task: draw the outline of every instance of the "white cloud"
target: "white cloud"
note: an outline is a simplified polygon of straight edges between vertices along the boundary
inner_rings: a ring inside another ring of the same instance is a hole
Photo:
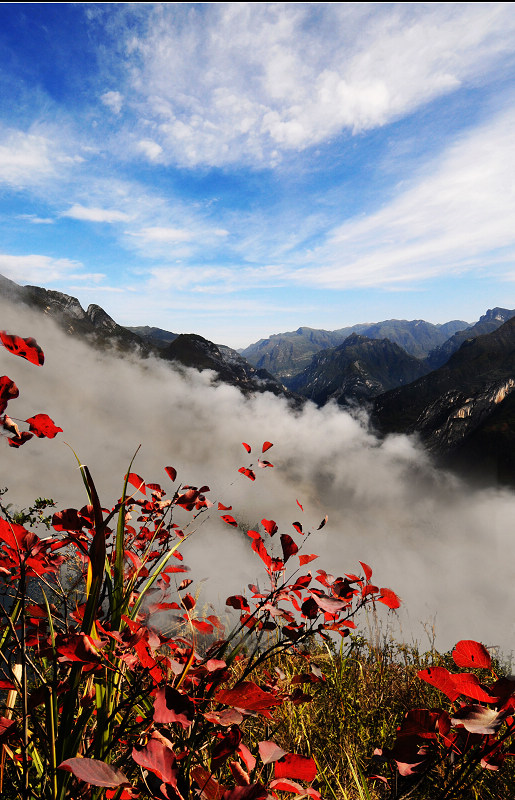
[[[156,267],[148,270],[148,277],[145,288],[152,298],[152,292],[173,289],[183,291],[187,290],[195,292],[201,291],[208,293],[216,291],[230,292],[230,288],[238,280],[238,276],[232,270],[215,266],[200,267],[184,266],[168,266],[164,267]],[[230,309],[226,308],[224,314]]]
[[[38,189],[57,179],[62,180],[70,169],[84,161],[83,157],[73,152],[77,144],[63,123],[60,127],[54,122],[50,124],[35,124],[27,131],[14,128],[0,128],[0,182],[17,189],[34,188]]]
[[[216,3],[197,6],[160,5],[150,12],[145,33],[135,39],[131,30],[133,69],[133,88],[141,99],[143,115],[151,120],[164,157],[189,165],[205,163],[217,165],[243,160],[274,163],[282,151],[300,150],[326,140],[344,130],[359,131],[377,127],[465,84],[482,81],[499,59],[514,52],[515,15],[510,4],[497,3],[373,4],[347,3],[235,3]]]
[[[95,207],[86,207],[79,204],[75,204],[60,215],[66,217],[75,219],[94,222],[109,223],[121,222],[129,220],[130,216],[124,212],[114,209],[107,209]]]
[[[193,238],[193,234],[191,231],[183,229],[171,227],[162,227],[157,226],[153,227],[147,227],[138,232],[133,234],[149,242],[166,242],[175,243],[189,241]]]
[[[101,100],[103,104],[112,110],[115,114],[119,114],[121,110],[123,103],[124,98],[120,92],[116,91],[105,91],[101,96]]]
[[[445,274],[481,270],[488,263],[490,272],[499,274],[512,265],[515,257],[515,162],[513,158],[513,132],[515,124],[515,111],[511,111],[455,141],[436,162],[429,163],[414,182],[381,210],[364,218],[351,219],[332,231],[324,245],[305,255],[304,262],[317,266],[307,266],[295,273],[295,279],[303,283],[332,288],[391,285],[421,280]]]
[[[70,443],[90,469],[104,505],[109,507],[120,495],[122,479],[134,449],[142,442],[134,467],[146,481],[158,481],[170,495],[174,490],[163,468],[172,463],[182,483],[211,486],[210,499],[233,505],[235,518],[252,524],[263,518],[273,518],[285,532],[299,513],[296,498],[303,504],[303,527],[313,530],[327,512],[330,523],[309,540],[309,552],[321,554],[314,567],[344,573],[357,571],[359,559],[371,565],[378,585],[392,587],[404,600],[403,636],[422,635],[421,625],[436,616],[438,646],[446,649],[462,638],[475,638],[512,649],[514,628],[511,612],[515,592],[511,575],[515,546],[512,530],[515,507],[514,492],[474,490],[445,472],[435,470],[415,442],[403,436],[389,437],[382,443],[346,413],[333,406],[317,409],[311,404],[294,414],[281,399],[267,394],[248,399],[232,386],[213,386],[209,373],[185,369],[181,373],[151,359],[140,362],[93,351],[81,341],[65,337],[45,316],[1,302],[2,325],[11,332],[34,336],[46,354],[42,371],[5,353],[11,378],[20,386],[20,399],[13,401],[12,412],[23,419],[37,411],[47,412],[64,431],[56,440],[32,440],[19,456],[5,450],[4,460],[11,467],[8,500],[22,507],[34,496],[54,497],[60,509],[84,504],[84,488],[64,440]],[[267,579],[260,560],[236,532],[219,522],[214,508],[184,548],[184,558],[197,582],[207,577],[208,598],[223,608],[227,595],[243,589],[248,582]],[[236,472],[243,460],[242,440],[257,446],[266,439],[272,441],[274,470],[261,470],[254,484]],[[366,620],[359,616],[356,621],[366,631]]]
[[[53,224],[55,220],[52,218],[45,218],[39,217],[33,214],[21,214],[16,216],[17,218],[26,220],[32,224]]]
[[[24,132],[19,130],[10,130],[3,133],[0,144],[0,182],[19,188],[32,185],[42,179],[54,174],[55,169],[50,140],[43,136]]]
[[[69,280],[88,281],[92,281],[96,284],[98,284],[105,279],[106,275],[103,273],[89,273],[86,272],[82,273],[74,273],[67,276]],[[96,285],[95,289],[105,291],[110,287],[101,286]],[[82,290],[85,287],[81,286]]]
[[[146,139],[142,140],[138,143],[138,148],[145,154],[150,161],[157,161],[163,152],[162,148],[156,141]]]
[[[38,254],[26,255],[12,255],[0,253],[0,273],[20,284],[29,283],[44,285],[70,277],[70,272],[74,273],[82,267],[81,263],[64,258],[57,259]]]

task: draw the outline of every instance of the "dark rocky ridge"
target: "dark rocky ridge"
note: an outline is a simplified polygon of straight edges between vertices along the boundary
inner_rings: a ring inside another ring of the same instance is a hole
[[[481,316],[478,322],[471,326],[456,332],[445,342],[432,350],[427,357],[427,363],[431,370],[437,369],[448,361],[451,355],[459,349],[465,341],[469,340],[481,335],[493,332],[505,322],[515,315],[515,311],[497,307],[487,311],[485,315]]]
[[[128,326],[126,329],[145,339],[150,343],[157,347],[166,347],[171,342],[175,340],[179,334],[174,333],[157,327],[143,326],[138,326],[134,327]]]
[[[199,369],[209,369],[214,371],[218,380],[234,385],[246,393],[269,391],[295,400],[294,396],[274,377],[248,363],[242,356],[228,348],[220,347],[195,334],[175,334],[150,327],[150,336],[142,336],[116,323],[99,305],[92,304],[85,311],[76,298],[60,292],[34,286],[21,286],[0,275],[0,295],[11,302],[21,303],[50,317],[69,335],[87,341],[91,346],[102,349],[114,349],[119,355],[132,354],[145,358],[152,356],[168,362]],[[161,340],[167,335],[169,340],[155,344],[155,331],[159,331]]]
[[[353,404],[366,401],[395,387],[410,383],[428,371],[424,363],[387,339],[374,339],[353,333],[339,347],[323,350],[314,356],[310,365],[301,373],[285,381],[289,388],[321,406],[333,399],[341,405]]]
[[[421,378],[408,386],[395,389],[376,398],[372,418],[380,433],[418,433],[424,445],[442,461],[469,473],[488,474],[490,480],[515,482],[515,459],[512,453],[512,444],[515,438],[515,320],[513,316],[494,331],[464,342],[445,365]]]

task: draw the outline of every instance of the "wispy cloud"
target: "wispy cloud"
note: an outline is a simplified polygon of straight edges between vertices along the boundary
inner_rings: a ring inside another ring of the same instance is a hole
[[[381,286],[415,282],[449,273],[457,274],[474,270],[481,272],[487,259],[490,271],[499,274],[512,265],[515,253],[515,163],[512,157],[515,111],[510,111],[492,122],[458,138],[437,161],[426,164],[409,186],[381,210],[363,218],[351,219],[332,231],[323,246],[306,254],[305,261],[315,266],[307,266],[296,272],[295,280],[330,288],[343,288],[361,286]]]
[[[243,160],[274,165],[284,151],[303,149],[325,141],[345,130],[355,132],[377,127],[410,112],[433,99],[478,81],[483,82],[499,57],[514,52],[515,17],[507,3],[378,4],[215,3],[193,8],[161,5],[149,11],[145,31],[135,36],[130,30],[131,89],[152,129],[152,147],[157,143],[163,151],[162,159],[188,165],[203,164],[220,165]]]
[[[140,237],[146,241],[155,242],[169,242],[174,243],[186,241],[190,241],[193,237],[193,233],[191,231],[170,227],[148,227],[132,235]]]
[[[18,217],[16,218],[25,220],[32,224],[37,224],[37,225],[41,224],[46,225],[52,224],[55,222],[54,218],[45,217],[45,218],[39,217],[33,214],[21,214],[16,216]]]
[[[3,132],[1,136],[0,151],[0,182],[5,183],[17,188],[21,188],[36,183],[43,178],[53,175],[55,171],[55,164],[53,150],[50,140],[44,136],[33,134],[11,129]]]
[[[66,211],[62,212],[61,216],[81,220],[93,222],[110,223],[123,222],[129,220],[130,216],[124,212],[114,209],[109,209],[94,207],[86,207],[79,204],[75,204]]]
[[[0,273],[18,283],[30,283],[45,285],[68,279],[72,274],[76,278],[83,278],[88,277],[79,271],[82,266],[79,262],[63,258],[56,259],[48,256],[36,254],[26,255],[13,255],[0,253]]]

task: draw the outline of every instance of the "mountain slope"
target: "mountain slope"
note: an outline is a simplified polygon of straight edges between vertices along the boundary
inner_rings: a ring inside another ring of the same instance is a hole
[[[468,327],[468,323],[456,320],[440,325],[434,325],[423,320],[396,320],[392,319],[376,323],[364,323],[332,331],[301,327],[295,331],[272,335],[267,339],[260,340],[242,351],[242,355],[255,365],[264,368],[281,379],[293,377],[309,366],[312,357],[323,349],[336,347],[354,333],[373,339],[388,339],[415,357],[424,358],[434,348],[442,344],[459,329]]]
[[[343,405],[353,402],[362,402],[402,384],[410,383],[428,371],[425,365],[397,345],[386,339],[373,339],[353,333],[338,347],[323,350],[314,356],[310,365],[301,373],[286,381],[289,388],[321,406],[332,399]]]
[[[137,326],[135,327],[127,326],[127,330],[128,330],[146,340],[153,345],[157,347],[164,347],[177,338],[178,334],[157,327],[143,326]]]
[[[194,334],[175,334],[155,328],[144,329],[146,336],[140,336],[131,329],[119,325],[99,306],[93,303],[85,311],[76,298],[60,292],[34,286],[20,286],[0,275],[0,295],[9,302],[22,303],[52,318],[67,334],[84,340],[98,349],[113,348],[121,354],[134,354],[140,357],[152,356],[169,362],[199,369],[209,369],[215,372],[218,380],[235,386],[246,393],[271,391],[275,394],[294,398],[277,379],[264,371],[259,370],[230,348],[220,347]],[[159,347],[154,341],[160,338]]]
[[[515,316],[493,332],[466,341],[445,365],[405,387],[395,389],[376,398],[372,418],[381,432],[418,433],[429,450],[442,457],[448,462],[473,467],[473,463],[466,464],[467,454],[475,452],[478,458],[492,467],[492,456],[507,449],[507,443],[513,440],[515,429],[514,397],[515,383]]]
[[[427,358],[428,365],[432,370],[436,369],[446,363],[452,354],[457,351],[466,340],[492,332],[501,326],[505,322],[515,315],[515,311],[497,307],[487,311],[485,315],[481,316],[478,322],[473,325],[462,330],[456,331],[449,339],[439,346],[434,348],[429,354]]]

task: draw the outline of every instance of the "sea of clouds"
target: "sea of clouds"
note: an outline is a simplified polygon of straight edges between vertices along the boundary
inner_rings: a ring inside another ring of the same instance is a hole
[[[449,648],[459,639],[478,639],[509,654],[514,647],[514,633],[515,493],[506,489],[479,490],[434,467],[416,439],[395,435],[380,441],[368,428],[366,419],[360,420],[332,405],[319,410],[310,404],[294,413],[282,399],[266,393],[247,399],[234,387],[215,384],[213,373],[186,369],[178,371],[161,362],[101,353],[65,335],[50,320],[30,310],[1,303],[1,328],[24,337],[35,336],[47,356],[42,369],[0,350],[1,372],[16,381],[21,395],[7,407],[9,415],[22,420],[44,411],[64,430],[53,440],[33,439],[17,451],[2,441],[0,487],[9,486],[6,502],[26,507],[38,496],[54,497],[60,507],[80,507],[87,503],[77,463],[68,443],[91,470],[103,505],[110,508],[120,496],[124,473],[135,450],[141,444],[133,469],[148,482],[159,482],[171,497],[172,487],[163,467],[175,466],[180,483],[210,486],[209,498],[233,506],[232,514],[245,525],[256,528],[262,518],[277,520],[281,531],[294,534],[291,522],[301,520],[304,529],[316,528],[326,513],[330,521],[307,542],[305,552],[321,555],[304,570],[322,568],[337,574],[360,571],[358,560],[372,565],[375,583],[396,590],[404,604],[397,616],[381,607],[379,616],[385,635],[394,630],[395,636],[427,646],[434,630],[438,647]],[[184,543],[184,556],[195,581],[202,581],[202,598],[221,609],[228,594],[242,591],[249,582],[265,581],[259,558],[251,551],[245,535],[219,521],[220,511],[199,517],[197,533]],[[258,469],[255,484],[237,472],[238,467],[255,465],[265,439],[275,444],[264,457],[274,463],[274,469]],[[242,446],[243,440],[254,447],[249,456]],[[364,634],[368,624],[362,616]]]

